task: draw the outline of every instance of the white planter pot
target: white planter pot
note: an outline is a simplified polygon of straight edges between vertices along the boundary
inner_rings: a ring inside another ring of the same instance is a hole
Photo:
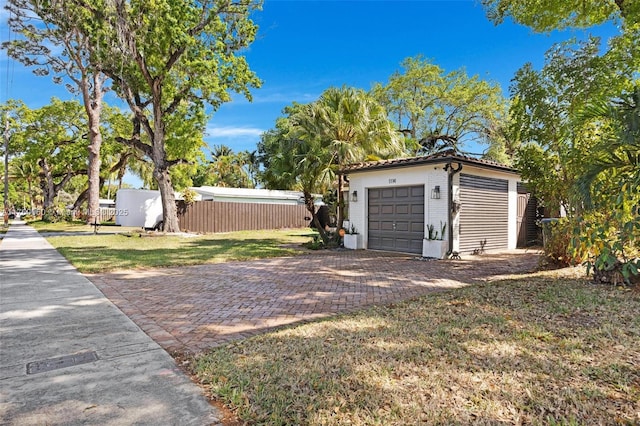
[[[426,258],[444,259],[448,249],[448,241],[442,240],[433,240],[423,239],[423,251],[422,256]]]
[[[345,248],[354,250],[358,249],[362,249],[362,240],[360,234],[345,234],[343,238],[343,243]]]

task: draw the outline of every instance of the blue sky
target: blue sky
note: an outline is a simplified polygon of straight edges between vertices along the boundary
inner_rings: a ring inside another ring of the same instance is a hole
[[[235,151],[254,150],[262,132],[272,127],[284,107],[295,102],[313,102],[327,87],[347,85],[369,90],[375,82],[386,82],[404,58],[421,54],[448,71],[465,67],[468,73],[500,84],[505,94],[515,71],[528,61],[540,68],[544,61],[544,52],[557,42],[573,37],[584,38],[588,33],[584,31],[555,32],[551,35],[535,34],[529,29],[509,22],[495,26],[487,19],[481,5],[474,0],[355,1],[265,0],[262,11],[255,14],[254,19],[259,26],[258,38],[245,53],[251,67],[263,81],[263,87],[253,91],[253,103],[235,95],[233,101],[222,106],[211,118],[205,138],[209,145],[226,144]],[[0,60],[0,102],[12,98],[21,99],[32,108],[46,104],[53,95],[66,100],[73,97],[61,86],[56,85],[47,77],[37,77],[19,63],[8,62],[5,53]],[[617,31],[612,25],[589,30],[606,39]],[[2,39],[7,40],[6,11],[2,16]]]
[[[468,73],[499,83],[507,97],[509,83],[517,69],[529,61],[539,68],[544,63],[544,52],[555,43],[575,36],[581,38],[587,35],[586,31],[560,32],[549,35],[534,34],[529,28],[509,23],[496,26],[487,19],[481,5],[474,0],[422,1],[288,1],[267,0],[262,11],[254,17],[260,28],[259,35],[246,55],[250,64],[264,82],[263,87],[255,91],[253,104],[238,98],[222,107],[210,121],[210,143],[225,143],[236,150],[253,149],[261,131],[271,128],[283,107],[294,101],[303,102],[314,101],[327,87],[347,85],[369,90],[375,82],[386,82],[391,74],[400,68],[400,62],[405,58],[421,54],[448,71],[465,67]],[[603,27],[594,32],[609,37],[616,29],[612,27]]]

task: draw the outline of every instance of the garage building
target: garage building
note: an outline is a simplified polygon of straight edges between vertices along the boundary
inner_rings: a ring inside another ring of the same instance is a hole
[[[391,251],[424,255],[431,227],[431,239],[446,247],[445,253],[472,254],[484,251],[513,249],[535,238],[531,233],[535,231],[535,200],[526,192],[516,169],[494,162],[446,152],[437,155],[352,164],[341,171],[349,180],[349,222],[359,231],[360,247],[369,249]]]

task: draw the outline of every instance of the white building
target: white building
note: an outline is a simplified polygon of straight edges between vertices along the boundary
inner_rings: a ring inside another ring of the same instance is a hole
[[[430,156],[378,161],[350,165],[341,171],[349,179],[349,221],[359,232],[359,247],[363,248],[421,254],[430,257],[444,257],[445,253],[469,254],[489,250],[515,249],[519,241],[528,241],[528,236],[519,234],[528,232],[527,219],[535,221],[535,207],[520,181],[520,177],[514,169],[494,162],[448,153]],[[427,252],[427,247],[434,244],[442,246],[437,256]],[[442,236],[443,225],[446,230]]]
[[[234,188],[207,186],[189,188],[198,193],[203,201],[214,201],[237,202],[249,203],[272,204],[286,204],[290,205],[303,204],[304,201],[302,192],[294,191],[272,190],[262,189]],[[316,196],[316,203],[321,202],[321,196]]]

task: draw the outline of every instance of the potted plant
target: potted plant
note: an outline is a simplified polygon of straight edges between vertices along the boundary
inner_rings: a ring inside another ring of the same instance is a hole
[[[361,240],[358,232],[355,226],[352,224],[349,228],[345,229],[345,234],[343,238],[343,243],[345,248],[354,250],[362,248]]]
[[[448,241],[444,240],[447,224],[440,222],[440,228],[438,231],[433,224],[429,224],[427,228],[427,234],[423,241],[423,251],[422,256],[426,258],[443,259],[445,258],[448,248]]]

